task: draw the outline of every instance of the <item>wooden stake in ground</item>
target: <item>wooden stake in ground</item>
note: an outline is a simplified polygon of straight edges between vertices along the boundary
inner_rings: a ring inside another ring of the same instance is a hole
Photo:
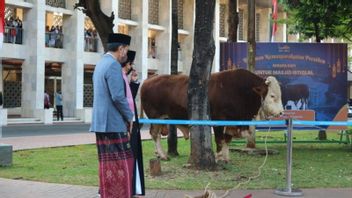
[[[150,160],[150,172],[151,176],[160,176],[161,174],[161,168],[160,159],[154,159],[156,158]]]

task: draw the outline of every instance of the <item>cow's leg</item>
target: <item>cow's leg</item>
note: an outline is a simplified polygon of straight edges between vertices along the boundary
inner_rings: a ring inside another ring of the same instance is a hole
[[[304,110],[308,109],[308,98],[305,98],[304,101],[305,106],[304,104]]]
[[[167,125],[159,125],[160,129],[159,127],[159,133],[160,131],[161,135],[166,136],[168,136],[169,130]]]
[[[155,143],[155,151],[156,155],[162,159],[163,160],[168,160],[168,159],[167,155],[163,152],[161,144],[161,130],[164,128],[163,125],[157,125],[151,124],[150,129],[150,133]]]
[[[232,138],[232,136],[228,134],[225,133],[224,136],[222,151],[223,157],[224,162],[228,163],[230,161],[229,150],[229,143],[231,142]]]
[[[189,128],[187,126],[183,125],[177,125],[176,127],[182,131],[180,132],[182,132],[185,139],[188,140],[189,138]]]
[[[220,160],[223,160],[222,145],[223,145],[224,137],[224,127],[220,126],[218,127],[213,127],[215,137],[216,147],[216,162]]]
[[[256,148],[255,135],[255,126],[249,126],[249,128],[248,135],[244,134],[242,134],[243,137],[247,137],[247,143],[246,147],[249,148],[253,149]]]

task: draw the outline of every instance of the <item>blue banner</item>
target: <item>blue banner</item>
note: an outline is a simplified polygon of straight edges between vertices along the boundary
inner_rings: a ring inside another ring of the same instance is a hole
[[[261,77],[275,76],[281,84],[282,94],[282,101],[286,112],[296,114],[296,118],[301,119],[322,121],[343,120],[347,120],[347,109],[345,106],[347,102],[347,44],[321,43],[257,43],[255,73]],[[247,43],[221,43],[221,51],[220,66],[222,70],[241,68],[247,69]]]

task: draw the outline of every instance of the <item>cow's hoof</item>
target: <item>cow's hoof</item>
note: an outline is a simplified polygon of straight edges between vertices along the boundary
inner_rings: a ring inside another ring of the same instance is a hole
[[[256,149],[256,144],[254,143],[247,143],[246,148],[249,149]]]
[[[220,158],[216,158],[215,161],[216,163],[221,162],[225,161],[224,160],[222,157]]]
[[[215,159],[216,163],[219,161],[223,161],[223,157],[222,153],[216,153]]]
[[[185,164],[184,163],[183,168],[191,168],[193,166],[189,163]]]
[[[165,161],[169,161],[171,159],[167,156],[163,156],[165,157],[160,157],[161,160]]]
[[[231,160],[219,159],[215,161],[217,162],[215,163],[222,164],[228,164],[230,161]]]

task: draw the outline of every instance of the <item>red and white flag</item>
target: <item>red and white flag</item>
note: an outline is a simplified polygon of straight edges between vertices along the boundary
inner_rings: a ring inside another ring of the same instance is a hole
[[[5,24],[4,20],[5,16],[5,0],[0,0],[0,49],[2,48],[4,35],[4,28]]]
[[[276,21],[278,17],[278,7],[277,0],[272,0],[273,11],[272,12],[272,18],[273,22],[272,29],[271,42],[273,42],[275,37],[275,34],[277,30],[277,23]]]

